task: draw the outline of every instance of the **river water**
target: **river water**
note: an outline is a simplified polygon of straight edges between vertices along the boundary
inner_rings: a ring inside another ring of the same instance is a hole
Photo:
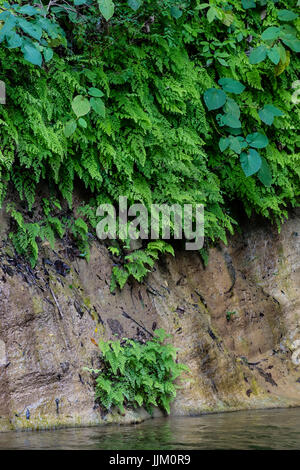
[[[94,427],[33,432],[32,431],[0,433],[0,449],[66,449],[131,450],[173,450],[216,449],[300,449],[300,408],[288,409],[246,411],[204,415],[197,417],[158,418],[149,420],[137,425],[124,426],[112,425]]]

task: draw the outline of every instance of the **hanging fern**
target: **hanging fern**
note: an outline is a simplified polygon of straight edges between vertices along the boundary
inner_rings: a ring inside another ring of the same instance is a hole
[[[299,205],[299,106],[292,97],[299,67],[299,20],[296,10],[288,0],[258,0],[253,2],[216,0],[210,3],[190,0],[183,4],[170,0],[137,2],[135,9],[125,0],[116,3],[112,17],[95,1],[82,1],[79,6],[63,2],[57,11],[51,5],[47,12],[21,1],[18,5],[0,1],[0,79],[6,86],[6,104],[0,104],[0,202],[5,201],[8,185],[12,185],[29,210],[35,206],[39,185],[46,182],[71,208],[74,189],[80,179],[86,189],[88,202],[81,213],[85,220],[76,220],[72,230],[80,245],[81,253],[88,253],[88,225],[96,227],[96,207],[103,202],[117,203],[120,195],[127,197],[129,204],[141,202],[149,208],[150,204],[205,204],[205,236],[208,240],[224,240],[236,222],[232,210],[232,202],[241,201],[247,214],[258,213],[279,223],[287,216],[287,207]],[[16,229],[12,238],[18,252],[29,255],[32,263],[36,262],[38,254],[38,240],[46,237],[53,245],[55,236],[62,237],[67,224],[50,218],[30,227],[12,211]],[[119,268],[113,269],[113,284],[123,286],[130,275],[141,281],[152,267],[161,249],[152,247],[124,257]],[[255,132],[267,137],[268,145],[252,152],[240,148]],[[207,97],[219,96],[226,99],[226,106],[217,108]],[[244,91],[237,94],[225,88],[234,79]],[[256,173],[251,174],[244,166],[256,158]],[[238,129],[229,126],[234,116],[242,126]],[[277,108],[277,115],[266,115],[266,110]],[[235,116],[228,111],[228,106],[235,109]],[[30,54],[27,46],[34,47]],[[99,15],[108,18],[99,20]]]

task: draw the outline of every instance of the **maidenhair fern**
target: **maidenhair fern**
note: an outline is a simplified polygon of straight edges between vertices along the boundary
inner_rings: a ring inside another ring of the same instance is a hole
[[[160,407],[170,414],[170,404],[176,396],[176,390],[180,387],[174,382],[184,371],[188,371],[188,367],[176,361],[177,349],[164,341],[169,337],[162,328],[154,331],[154,338],[143,344],[133,340],[124,338],[121,344],[119,340],[105,342],[100,339],[99,348],[101,352],[101,369],[86,369],[95,375],[95,397],[103,408],[109,411],[112,407],[117,406],[123,414],[126,408],[135,408],[143,406],[152,414],[153,407]]]
[[[86,189],[86,202],[79,221],[56,220],[53,210],[42,220],[27,220],[24,205],[22,214],[10,207],[15,229],[11,236],[17,250],[30,256],[32,264],[38,259],[38,240],[46,238],[53,243],[56,236],[61,237],[66,229],[70,229],[80,244],[80,253],[88,255],[89,227],[96,225],[96,207],[102,203],[117,203],[119,196],[127,196],[129,204],[141,202],[149,208],[150,204],[205,204],[205,235],[208,240],[224,240],[236,222],[232,202],[240,201],[248,215],[258,213],[279,223],[286,217],[288,205],[299,205],[299,106],[293,97],[299,62],[299,20],[295,4],[289,0],[215,0],[208,3],[192,0],[181,3],[171,0],[146,0],[142,2],[86,0],[50,3],[47,9],[40,3],[29,4],[22,0],[17,4],[0,0],[0,79],[6,86],[6,104],[0,104],[0,203],[4,202],[10,184],[30,211],[34,207],[41,183],[46,184],[72,208],[74,189],[80,180]],[[113,271],[113,285],[123,286],[129,276],[142,280],[162,249],[145,247],[140,251],[125,255]]]

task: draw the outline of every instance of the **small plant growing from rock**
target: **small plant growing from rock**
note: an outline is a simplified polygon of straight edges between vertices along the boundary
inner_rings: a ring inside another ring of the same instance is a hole
[[[108,411],[114,406],[118,407],[122,413],[126,412],[124,407],[131,408],[144,406],[147,411],[151,413],[154,405],[163,408],[169,415],[171,401],[176,397],[176,390],[180,387],[173,382],[180,376],[183,371],[188,371],[188,367],[182,364],[177,363],[176,358],[177,349],[169,344],[164,344],[165,340],[170,337],[162,328],[154,331],[153,339],[143,344],[132,339],[124,338],[122,342],[118,340],[112,341],[99,341],[99,348],[101,352],[102,369],[85,369],[96,375],[95,395],[98,402]]]
[[[228,323],[231,319],[232,319],[234,315],[237,315],[237,312],[235,311],[227,311],[226,314],[226,319]]]

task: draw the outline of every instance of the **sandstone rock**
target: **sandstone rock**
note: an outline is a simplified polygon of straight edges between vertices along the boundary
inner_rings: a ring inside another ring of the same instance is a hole
[[[208,266],[204,269],[200,255],[190,252],[178,252],[175,259],[169,256],[163,259],[142,285],[133,283],[114,295],[109,292],[110,275],[113,262],[105,246],[96,241],[92,245],[90,262],[77,258],[73,261],[60,258],[71,269],[61,274],[55,269],[59,245],[54,255],[49,249],[40,255],[52,262],[45,265],[40,261],[34,270],[9,264],[11,254],[5,241],[0,251],[0,431],[31,428],[42,429],[63,426],[93,425],[108,422],[138,422],[150,416],[145,411],[129,412],[124,418],[116,411],[110,415],[102,416],[94,398],[92,378],[83,368],[98,366],[98,351],[91,339],[112,338],[116,335],[148,340],[154,328],[163,328],[173,335],[173,343],[179,349],[178,359],[190,367],[190,373],[185,374],[182,386],[172,407],[172,414],[184,415],[252,408],[300,405],[299,365],[292,362],[293,343],[300,338],[300,212],[296,211],[284,225],[280,234],[264,222],[244,226],[242,233],[231,238],[227,246],[222,245],[211,249]],[[7,230],[3,217],[0,222],[2,239]],[[228,321],[227,312],[235,312]],[[11,273],[7,272],[6,264],[11,268]]]

